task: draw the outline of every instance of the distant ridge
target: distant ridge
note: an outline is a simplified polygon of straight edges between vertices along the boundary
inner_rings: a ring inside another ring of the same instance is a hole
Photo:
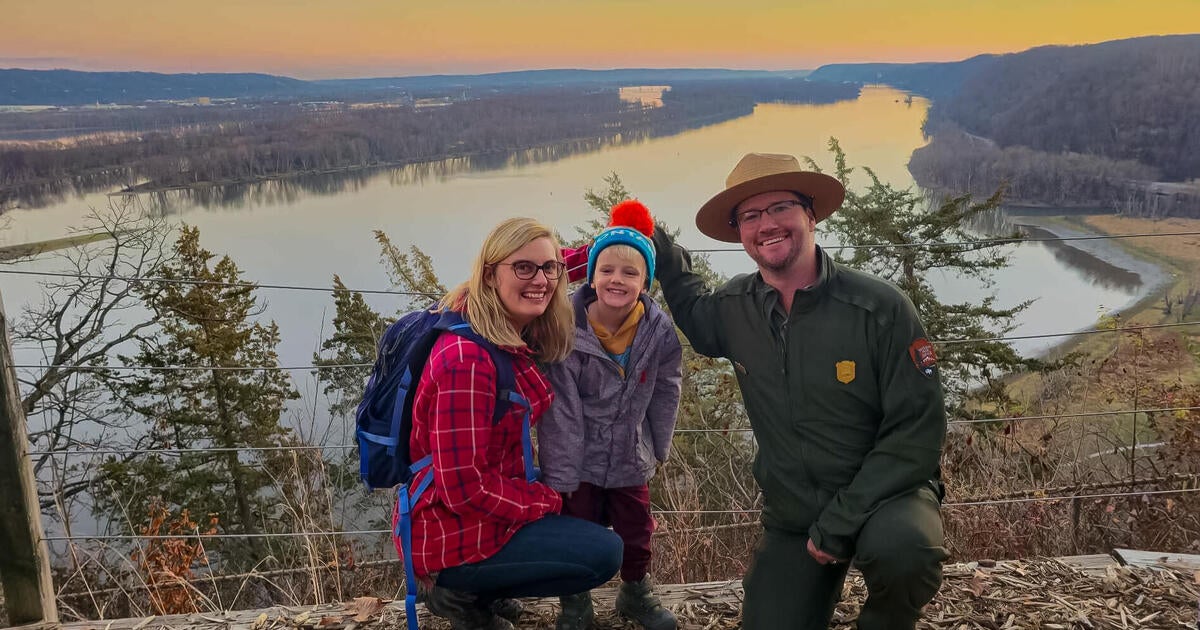
[[[392,90],[430,94],[446,93],[464,89],[497,89],[508,90],[561,86],[633,84],[669,84],[692,81],[805,77],[809,70],[769,71],[715,69],[624,69],[602,70],[562,69],[520,71],[470,75],[444,75],[307,81],[267,74],[243,73],[166,74],[146,72],[90,72],[67,70],[0,69],[0,105],[80,105],[96,103],[132,104],[152,100],[184,100],[200,97],[223,98],[339,98]]]
[[[457,87],[479,88],[524,86],[541,87],[560,85],[599,84],[660,84],[685,81],[779,78],[804,78],[812,71],[807,70],[777,71],[714,69],[611,69],[607,70],[563,69],[531,70],[468,75],[433,75],[383,78],[343,79],[313,81],[319,85],[364,89],[400,88],[405,90]]]
[[[0,69],[0,105],[78,105],[96,103],[131,103],[161,99],[181,100],[200,97],[226,98],[243,97],[257,97],[300,93],[309,87],[308,82],[274,75],[250,73],[165,74],[146,72],[89,72],[69,70],[44,70]]]
[[[1051,45],[1036,47],[1020,52],[1001,54],[984,54],[953,62],[881,63],[830,64],[819,67],[808,75],[808,80],[836,82],[882,83],[938,100],[944,100],[957,95],[964,87],[984,76],[1001,73],[1007,68],[1034,58],[1050,61],[1048,65],[1036,68],[1026,68],[1040,75],[1062,74],[1060,64],[1065,61],[1072,63],[1088,57],[1098,58],[1113,53],[1143,53],[1147,51],[1169,50],[1200,46],[1200,34],[1137,37],[1089,44],[1073,45]],[[1026,99],[1027,95],[1011,91],[1004,95],[1006,100]]]
[[[809,75],[810,80],[838,82],[873,83],[885,84],[935,99],[943,98],[954,95],[969,77],[994,63],[999,57],[995,55],[985,54],[954,62],[881,63],[831,64],[820,67]]]

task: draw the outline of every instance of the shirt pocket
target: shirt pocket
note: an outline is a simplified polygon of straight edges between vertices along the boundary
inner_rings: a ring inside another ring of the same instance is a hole
[[[590,358],[581,363],[578,378],[578,382],[576,384],[581,400],[585,403],[593,401],[599,397],[601,388],[600,375],[597,370],[596,362]]]
[[[615,382],[616,376],[600,361],[594,358],[590,358],[580,367],[578,388],[583,416],[582,420],[587,432],[588,439],[604,439],[611,442],[611,436],[601,436],[600,429],[609,425],[619,403],[616,393],[620,386]]]
[[[638,424],[637,435],[635,436],[636,444],[636,460],[635,464],[639,472],[645,473],[654,468],[657,461],[655,457],[652,431],[648,420],[644,420]]]

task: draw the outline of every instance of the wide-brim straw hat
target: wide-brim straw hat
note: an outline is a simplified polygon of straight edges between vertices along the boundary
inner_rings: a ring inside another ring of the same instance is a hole
[[[841,205],[845,197],[845,188],[836,178],[817,172],[802,170],[797,159],[792,155],[751,153],[744,156],[732,170],[726,180],[726,188],[702,206],[696,216],[696,225],[700,231],[711,238],[726,242],[737,243],[741,241],[737,228],[730,224],[733,210],[742,201],[759,194],[774,191],[795,191],[812,198],[815,218],[818,223],[833,214]]]

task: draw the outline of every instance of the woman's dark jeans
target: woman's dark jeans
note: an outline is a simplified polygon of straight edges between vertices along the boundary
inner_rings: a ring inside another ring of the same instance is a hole
[[[558,515],[549,515],[522,527],[499,552],[485,560],[442,570],[437,577],[437,586],[477,594],[482,603],[502,598],[564,596],[584,592],[605,583],[615,575],[622,563],[623,547],[620,537],[605,527],[580,519]]]

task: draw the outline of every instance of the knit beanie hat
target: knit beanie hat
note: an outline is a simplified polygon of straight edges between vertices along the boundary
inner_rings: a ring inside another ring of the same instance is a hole
[[[612,245],[621,244],[632,246],[642,255],[646,262],[647,274],[647,289],[654,279],[656,251],[651,238],[654,228],[654,221],[647,207],[637,200],[626,200],[615,205],[611,210],[609,226],[595,238],[589,248],[587,270],[587,282],[592,283],[597,257],[602,250]]]

